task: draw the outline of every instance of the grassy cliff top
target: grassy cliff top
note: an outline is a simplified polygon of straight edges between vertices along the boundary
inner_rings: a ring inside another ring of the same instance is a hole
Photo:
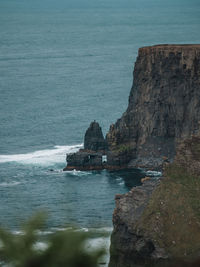
[[[174,163],[169,165],[165,168],[163,181],[155,191],[152,196],[150,201],[142,216],[137,224],[137,229],[141,234],[148,233],[158,246],[165,249],[165,250],[171,257],[178,258],[186,257],[193,259],[196,257],[200,256],[200,176],[197,168],[195,168],[195,161],[198,166],[200,159],[200,153],[198,153],[200,145],[200,137],[193,137],[181,143],[177,152],[176,158]],[[195,173],[195,169],[198,171]]]

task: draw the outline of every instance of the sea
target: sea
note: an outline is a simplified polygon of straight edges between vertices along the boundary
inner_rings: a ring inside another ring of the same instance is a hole
[[[75,170],[65,172],[61,171],[66,165],[66,154],[78,151],[83,145],[84,133],[93,119],[99,122],[105,135],[108,130],[109,126],[119,118],[127,108],[129,93],[132,85],[134,64],[139,47],[157,44],[172,43],[200,43],[200,4],[199,0],[92,0],[0,0],[0,226],[8,228],[14,231],[19,231],[21,224],[38,211],[45,211],[48,215],[47,230],[52,231],[73,225],[88,232],[91,229],[102,230],[110,233],[112,229],[112,215],[115,205],[115,195],[128,192],[133,186],[140,185],[140,179],[145,176],[145,170],[99,171],[84,172]]]

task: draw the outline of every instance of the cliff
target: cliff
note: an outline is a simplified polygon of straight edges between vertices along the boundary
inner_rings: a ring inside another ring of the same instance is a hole
[[[178,145],[176,156],[174,162],[166,166],[164,172],[163,177],[160,181],[154,180],[147,181],[142,187],[135,188],[126,194],[116,196],[116,207],[113,216],[114,229],[112,234],[111,243],[111,257],[110,266],[120,267],[133,266],[155,266],[152,264],[160,260],[161,264],[156,266],[172,266],[172,261],[173,263],[177,261],[177,265],[173,266],[199,266],[199,260],[196,265],[189,264],[200,256],[200,201],[199,197],[200,193],[200,170],[199,166],[200,158],[200,136],[194,136],[185,140]],[[168,264],[161,261],[168,258]]]
[[[160,169],[165,161],[173,161],[177,144],[180,139],[189,137],[193,134],[198,134],[200,126],[200,45],[158,45],[154,46],[140,48],[136,62],[133,75],[134,79],[132,88],[130,93],[128,107],[126,111],[116,123],[111,125],[105,141],[99,125],[95,122],[91,124],[85,135],[85,147],[84,145],[85,154],[69,155],[67,161],[67,167],[63,170],[75,168],[83,170],[98,169],[114,169],[140,167]],[[107,160],[104,164],[100,164],[103,155],[107,155]],[[90,149],[90,155],[85,152]],[[92,156],[93,160],[87,160]],[[100,151],[100,154],[93,154]]]
[[[173,160],[175,154],[176,144],[178,140],[188,137],[192,134],[196,134],[199,132],[200,114],[200,45],[159,45],[155,46],[139,48],[139,53],[135,65],[133,76],[134,76],[133,85],[130,94],[128,108],[121,118],[111,126],[106,138],[110,150],[115,152],[120,150],[120,147],[126,147],[128,152],[127,163],[129,167],[142,167],[153,168],[162,166],[164,160]]]

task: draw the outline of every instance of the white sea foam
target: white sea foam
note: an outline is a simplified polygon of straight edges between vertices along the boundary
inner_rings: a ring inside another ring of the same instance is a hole
[[[148,170],[150,171],[146,171],[146,175],[152,177],[160,177],[162,174],[162,172],[156,171],[152,171]]]
[[[45,242],[37,242],[33,245],[33,249],[37,251],[44,251],[48,248],[48,244]]]
[[[13,230],[12,233],[16,235],[24,235],[24,232],[19,230]]]
[[[21,184],[21,182],[13,181],[11,182],[4,182],[0,183],[0,187],[9,187],[16,186],[20,184]]]
[[[113,227],[101,227],[99,228],[90,228],[90,231],[97,233],[110,233],[110,235],[113,230]]]
[[[82,171],[74,169],[74,170],[65,171],[65,173],[68,173],[75,176],[87,176],[91,174],[92,174],[92,172]]]
[[[104,237],[94,238],[88,239],[85,245],[86,249],[90,252],[92,252],[96,250],[97,249],[104,248],[106,252],[104,256],[99,260],[99,262],[98,266],[108,266],[109,262],[109,258],[110,256],[109,252],[110,244],[110,236],[108,237]]]
[[[66,146],[54,146],[54,148],[50,149],[40,150],[24,154],[4,155],[0,155],[0,163],[13,162],[17,162],[23,164],[32,164],[47,165],[45,166],[51,165],[57,163],[65,162],[66,154],[77,152],[81,147],[82,149],[82,144],[78,145]]]

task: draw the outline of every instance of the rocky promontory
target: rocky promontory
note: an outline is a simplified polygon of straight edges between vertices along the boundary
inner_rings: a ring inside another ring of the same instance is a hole
[[[126,111],[116,123],[111,125],[105,139],[98,123],[92,122],[85,135],[84,148],[78,152],[67,156],[67,166],[64,170],[76,169],[83,170],[132,168],[139,167],[164,170],[162,179],[145,179],[142,186],[134,188],[126,194],[116,196],[116,206],[113,216],[113,222],[114,228],[111,239],[111,250],[110,267],[172,266],[171,261],[179,266],[192,266],[190,262],[198,259],[195,266],[199,266],[200,250],[200,146],[200,45],[158,45],[140,48],[133,73],[133,85],[130,93],[128,107]],[[167,260],[170,265],[165,265]]]
[[[140,48],[133,73],[133,85],[130,93],[128,107],[126,111],[116,123],[111,125],[105,139],[98,123],[93,121],[85,135],[84,148],[78,152],[67,156],[67,166],[64,170],[71,169],[89,170],[94,169],[113,169],[143,167],[164,170],[161,180],[153,179],[145,179],[142,186],[134,188],[126,194],[116,196],[116,206],[113,216],[113,222],[114,228],[111,239],[111,250],[110,267],[153,266],[172,266],[171,261],[179,266],[191,266],[191,261],[197,261],[195,266],[199,266],[200,250],[200,202],[199,198],[200,192],[200,128],[200,45],[158,45]]]
[[[175,154],[177,143],[181,140],[199,132],[200,126],[200,45],[158,45],[140,48],[133,73],[133,85],[130,93],[128,107],[126,111],[116,123],[111,125],[105,139],[100,132],[91,131],[91,125],[85,136],[85,142],[84,151],[78,152],[79,157],[74,155],[67,158],[68,168],[84,169],[121,168],[146,167],[147,168],[161,168],[165,161],[173,161]],[[90,150],[88,156],[97,153],[93,158],[99,158],[97,162],[89,161],[87,164],[82,162],[86,159],[86,154],[79,153],[86,153]],[[108,157],[104,164],[100,164],[103,155]]]
[[[146,181],[142,186],[134,188],[129,192],[123,195],[116,195],[116,207],[113,216],[113,222],[114,228],[111,240],[111,254],[110,267],[143,266],[200,266],[200,197],[200,173],[199,169],[200,155],[200,136],[193,136],[181,142],[178,146],[176,156],[174,162],[166,165],[164,171],[163,176],[161,180],[154,179]],[[196,265],[190,263],[196,261]]]
[[[155,179],[145,181],[143,186],[134,188],[126,194],[116,196],[116,206],[113,216],[113,222],[114,228],[111,240],[111,254],[110,267],[153,266],[200,266],[200,202],[199,198],[200,190],[200,130],[200,45],[160,45],[158,46],[140,48],[134,71],[134,80],[129,99],[129,104],[127,110],[119,120],[111,127],[106,139],[111,150],[123,145],[131,145],[133,153],[128,167],[153,167],[162,166],[164,176],[159,181]]]
[[[113,169],[117,170],[118,169],[122,169],[126,168],[126,164],[128,160],[126,151],[123,151],[119,154],[114,151],[110,151],[108,147],[107,140],[104,138],[101,127],[99,126],[98,122],[94,121],[90,125],[85,134],[84,141],[84,148],[79,150],[78,152],[67,155],[67,165],[63,170],[73,170],[73,169],[86,171],[87,170],[97,170],[108,169],[112,170]]]

